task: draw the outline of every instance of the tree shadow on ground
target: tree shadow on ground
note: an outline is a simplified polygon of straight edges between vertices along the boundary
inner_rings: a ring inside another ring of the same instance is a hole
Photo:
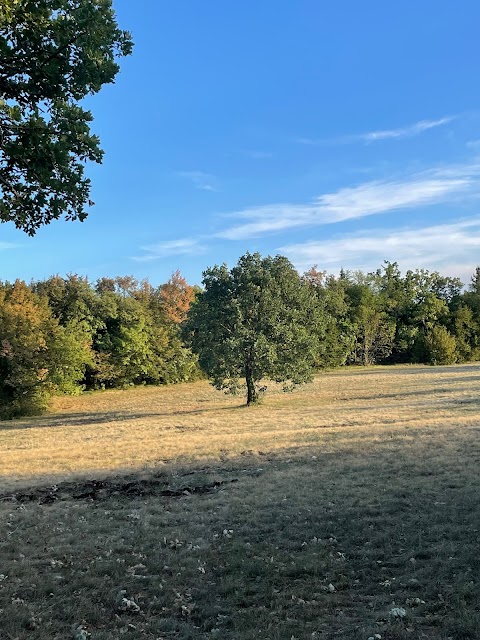
[[[385,393],[357,395],[349,399],[349,401],[364,400],[369,400],[376,401],[384,399],[397,399],[404,398],[407,402],[409,398],[415,396],[429,396],[437,400],[439,395],[445,395],[449,394],[451,396],[461,391],[461,389],[449,387],[444,387],[438,388],[432,387],[431,389],[402,391],[395,393]],[[480,402],[480,397],[462,400],[461,398],[457,399],[451,397],[450,401],[459,403]],[[480,377],[474,379],[480,381]]]
[[[163,418],[167,417],[171,419],[179,416],[188,415],[198,415],[211,412],[239,410],[245,408],[245,404],[223,407],[210,407],[201,409],[185,410],[179,410],[172,412],[147,412],[143,413],[114,411],[94,413],[90,412],[84,412],[67,414],[63,413],[58,415],[54,414],[50,414],[0,422],[0,431],[66,427],[84,426],[92,424],[101,424],[113,422],[127,422],[149,418]],[[194,427],[175,426],[171,426],[170,429],[194,429]]]

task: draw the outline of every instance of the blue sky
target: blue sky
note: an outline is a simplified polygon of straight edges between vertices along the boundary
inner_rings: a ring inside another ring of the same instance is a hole
[[[87,101],[106,153],[103,165],[90,167],[95,205],[85,223],[54,222],[30,238],[9,224],[0,224],[0,280],[39,279],[54,274],[78,273],[92,278],[129,274],[159,284],[178,268],[191,283],[200,283],[203,268],[226,261],[231,266],[246,250],[285,255],[302,271],[315,264],[333,274],[341,268],[373,270],[385,259],[398,262],[403,270],[420,267],[460,276],[466,283],[480,259],[480,5],[477,0],[422,0],[385,1],[251,0],[240,2],[181,0],[114,0],[120,25],[132,32],[136,46],[132,57],[123,60],[118,81]]]

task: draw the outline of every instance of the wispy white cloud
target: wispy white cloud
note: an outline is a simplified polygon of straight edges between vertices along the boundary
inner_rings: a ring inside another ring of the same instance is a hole
[[[344,235],[329,239],[288,245],[278,248],[279,253],[286,255],[300,271],[305,271],[315,263],[320,268],[332,272],[338,272],[340,268],[369,271],[378,268],[384,260],[397,261],[403,269],[425,268],[438,270],[449,275],[456,275],[467,282],[475,267],[479,264],[480,246],[480,216],[476,218],[420,228],[409,228],[382,230]]]
[[[435,120],[422,120],[412,125],[395,129],[374,131],[358,135],[358,140],[363,140],[367,142],[371,142],[379,140],[409,137],[420,134],[427,130],[447,124],[456,118],[453,115]]]
[[[401,180],[391,180],[367,182],[354,187],[343,188],[331,193],[323,194],[307,204],[281,203],[248,208],[229,214],[229,217],[245,221],[217,233],[217,237],[233,240],[239,240],[306,226],[322,225],[403,209],[409,209],[453,200],[480,191],[480,164],[471,164],[460,166],[449,166],[409,176]]]
[[[1,243],[0,241],[0,250],[6,250],[18,248],[21,246],[19,245],[14,243],[6,242],[2,241]]]
[[[161,242],[146,246],[140,247],[146,254],[138,256],[133,256],[132,259],[141,262],[147,262],[177,255],[198,255],[204,252],[205,248],[200,243],[200,238],[183,238],[174,240]]]
[[[414,124],[398,128],[373,131],[334,138],[326,139],[317,139],[306,137],[301,137],[295,138],[295,141],[300,144],[316,146],[316,145],[335,144],[348,144],[358,142],[370,143],[383,140],[394,139],[398,139],[416,136],[428,130],[448,124],[456,118],[456,116],[447,116],[436,120],[422,120]]]
[[[179,176],[188,179],[192,183],[194,187],[200,190],[211,191],[217,191],[217,181],[216,177],[211,174],[200,171],[181,171],[176,173]]]

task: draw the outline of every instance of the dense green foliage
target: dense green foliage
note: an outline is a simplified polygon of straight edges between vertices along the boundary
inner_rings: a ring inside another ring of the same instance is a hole
[[[46,299],[38,297],[22,282],[18,281],[11,285],[0,285],[0,418],[39,412],[46,407],[52,391],[75,392],[76,384],[82,377],[85,363],[89,357],[87,344],[72,332],[69,326],[61,326],[50,310]]]
[[[141,384],[166,384],[195,379],[200,373],[196,358],[181,342],[179,324],[171,318],[184,312],[186,294],[193,291],[177,273],[176,278],[157,288],[129,277],[100,280],[93,286],[84,278],[73,275],[64,278],[56,276],[29,286],[22,282],[0,284],[0,418],[38,412],[46,407],[52,393],[78,393],[85,389],[100,389]]]
[[[79,393],[83,390],[118,388],[141,384],[169,384],[198,378],[204,370],[216,387],[234,391],[247,386],[247,402],[255,402],[265,378],[285,383],[285,389],[310,379],[313,370],[342,366],[399,363],[447,364],[480,360],[480,268],[476,269],[470,284],[465,289],[459,280],[421,269],[402,275],[396,263],[386,263],[374,273],[342,272],[337,278],[313,268],[301,277],[286,258],[245,254],[233,269],[218,265],[204,272],[204,289],[189,286],[177,270],[167,282],[157,287],[130,277],[102,278],[93,284],[79,275],[57,276],[28,285],[23,282],[0,283],[0,418],[43,411],[53,393]]]
[[[203,284],[205,288],[191,308],[185,326],[185,333],[194,352],[198,354],[201,367],[212,379],[217,388],[236,391],[244,379],[247,392],[247,405],[257,401],[260,382],[266,378],[295,385],[311,379],[324,333],[324,314],[321,306],[287,259],[281,256],[263,258],[257,253],[252,255],[247,253],[230,272],[226,265],[213,267],[204,272]]]
[[[326,339],[328,344],[321,366],[338,366],[344,364],[405,363],[414,362],[432,364],[446,364],[480,359],[480,269],[477,269],[468,290],[463,291],[463,285],[458,278],[445,277],[423,269],[407,272],[402,276],[397,264],[386,262],[383,267],[370,274],[342,272],[338,278],[312,270],[305,276],[317,295],[324,303],[329,314],[329,328]]]
[[[89,131],[93,115],[79,104],[85,97],[97,93],[105,83],[112,83],[118,71],[117,57],[130,54],[132,47],[130,35],[118,28],[110,0],[1,0],[0,7],[0,221],[13,221],[17,227],[32,235],[42,225],[65,214],[67,219],[83,220],[86,216],[85,208],[90,202],[90,180],[84,176],[84,165],[87,160],[101,162],[103,153],[99,146],[99,139]]]

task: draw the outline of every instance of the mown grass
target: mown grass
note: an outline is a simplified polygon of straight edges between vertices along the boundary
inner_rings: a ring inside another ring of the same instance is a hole
[[[291,395],[273,389],[259,408],[243,409],[239,399],[224,397],[203,383],[160,389],[144,389],[59,399],[56,413],[40,418],[0,424],[1,493],[22,496],[0,500],[0,639],[82,638],[80,628],[97,640],[120,638],[178,638],[281,639],[334,638],[403,640],[407,638],[453,640],[480,638],[479,534],[480,366],[434,368],[405,367],[333,372]],[[109,478],[109,491],[87,494],[85,478]],[[41,500],[45,493],[20,489],[57,483],[50,502]],[[393,607],[405,608],[406,617],[398,619],[389,614]]]

